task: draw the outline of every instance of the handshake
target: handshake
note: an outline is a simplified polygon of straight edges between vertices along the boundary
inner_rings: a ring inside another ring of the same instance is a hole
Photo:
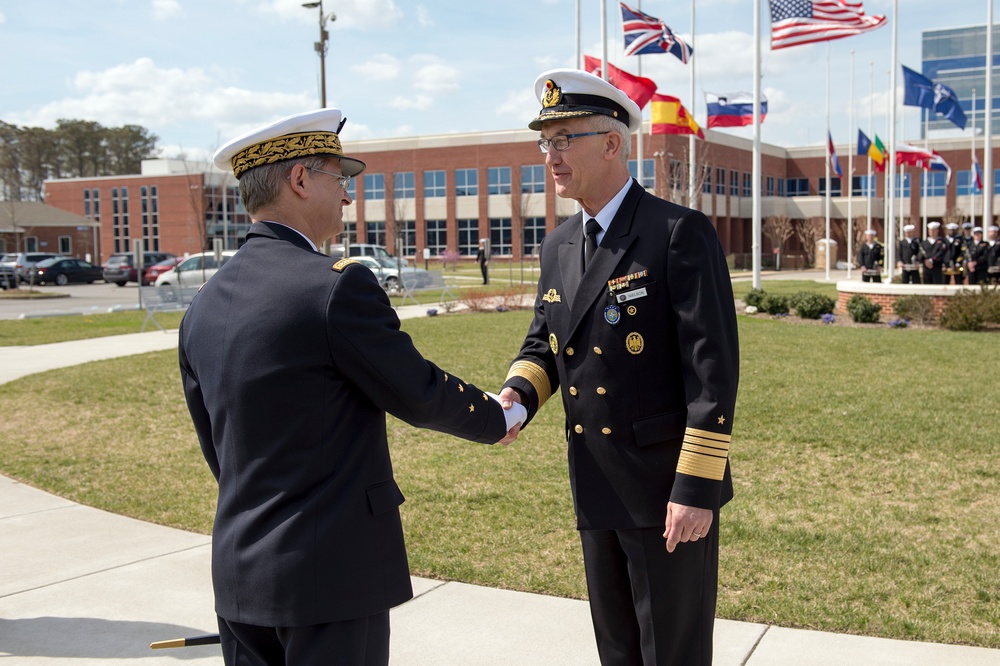
[[[503,407],[503,411],[506,421],[507,435],[497,443],[507,445],[514,441],[518,435],[521,427],[527,419],[527,409],[520,403],[516,392],[511,389],[506,389],[503,396],[488,392],[489,396]]]

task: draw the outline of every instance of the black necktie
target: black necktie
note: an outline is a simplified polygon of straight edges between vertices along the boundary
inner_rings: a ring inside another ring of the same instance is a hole
[[[601,227],[596,219],[592,218],[586,222],[585,229],[585,256],[584,271],[590,265],[597,248],[597,234],[601,231]]]

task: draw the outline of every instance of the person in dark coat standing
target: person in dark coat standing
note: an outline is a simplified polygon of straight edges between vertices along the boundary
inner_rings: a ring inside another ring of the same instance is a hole
[[[992,284],[1000,284],[1000,228],[996,225],[991,225],[988,229],[988,238],[987,242],[989,246],[987,253],[987,274],[988,282]]]
[[[233,140],[215,154],[215,165],[236,175],[244,204],[253,221],[244,246],[209,280],[194,299],[180,326],[179,362],[186,400],[203,453],[220,487],[212,543],[212,572],[224,663],[251,666],[278,664],[380,665],[388,663],[389,636],[388,609],[413,597],[398,507],[404,499],[394,478],[387,441],[386,411],[411,424],[482,443],[509,442],[518,430],[497,400],[423,358],[400,328],[399,320],[370,269],[352,259],[333,260],[316,249],[343,229],[343,207],[349,205],[348,182],[366,168],[362,161],[343,155],[338,135],[342,122],[338,109],[323,109],[286,118]]]
[[[972,231],[972,240],[967,244],[965,265],[969,285],[986,284],[988,280],[989,252],[990,248],[988,241],[983,240],[983,227],[975,226]]]
[[[864,232],[865,239],[860,248],[858,261],[862,271],[862,278],[863,282],[881,282],[881,274],[884,263],[884,251],[883,247],[876,239],[876,233],[874,229],[869,229]]]
[[[737,392],[739,356],[734,300],[726,260],[714,228],[705,215],[652,196],[628,174],[631,135],[640,128],[640,109],[621,91],[591,74],[570,69],[542,73],[534,87],[543,109],[528,127],[540,131],[539,145],[559,196],[576,200],[583,209],[545,237],[540,250],[541,269],[533,320],[501,392],[501,402],[526,404],[530,420],[560,386],[567,422],[569,472],[599,655],[603,664],[710,665],[717,589],[719,510],[733,495],[728,457]]]
[[[931,222],[927,225],[928,237],[921,242],[921,252],[924,264],[922,280],[924,284],[944,284],[943,267],[947,261],[949,253],[948,244],[939,236],[940,222]]]
[[[903,225],[904,238],[899,240],[897,266],[901,271],[902,284],[920,284],[920,269],[922,264],[921,255],[921,240],[917,237],[915,226],[911,224]]]
[[[483,284],[486,285],[489,283],[488,274],[488,269],[489,259],[487,246],[487,242],[485,238],[480,238],[477,253],[477,259],[481,272],[483,280]]]

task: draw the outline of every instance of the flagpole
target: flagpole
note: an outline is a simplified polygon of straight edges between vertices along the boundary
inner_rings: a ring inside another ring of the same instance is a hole
[[[866,208],[867,223],[868,228],[874,228],[872,217],[872,200],[874,196],[876,188],[876,183],[872,173],[872,160],[869,149],[867,157],[866,192],[867,197]],[[869,115],[869,130],[872,137],[876,136],[874,132],[873,125],[874,91],[874,63],[870,60],[870,81],[869,90],[870,94]],[[883,238],[886,238],[886,244],[892,240],[885,237],[885,230],[883,227]]]
[[[987,33],[986,38],[985,103],[984,136],[984,168],[983,188],[984,192],[983,221],[984,229],[993,223],[992,208],[994,195],[992,182],[993,178],[991,139],[993,123],[992,114],[992,98],[993,92],[992,83],[993,61],[993,0],[987,0]]]
[[[643,154],[644,142],[643,117],[644,111],[640,107],[640,125],[636,141],[637,179],[640,185],[645,189],[644,180],[644,173]],[[642,56],[636,53],[637,63],[637,75],[642,76]],[[641,10],[641,0],[637,0],[637,9]]]
[[[889,228],[886,237],[894,240],[887,249],[887,263],[889,268],[888,279],[890,284],[895,274],[895,258],[896,228],[894,200],[895,190],[896,119],[897,97],[896,85],[897,57],[898,17],[898,0],[893,0],[893,11],[891,49],[890,98],[890,136],[888,174],[888,212],[887,217]]]
[[[582,0],[576,0],[576,19],[575,34],[576,62],[576,69],[583,69],[581,42],[581,4]]]
[[[760,15],[761,11],[760,0],[754,0],[754,12],[753,27],[754,33],[753,76],[753,143],[752,166],[752,240],[753,288],[761,289],[761,201],[760,182],[761,160],[760,123],[761,97],[761,36]]]
[[[697,195],[696,188],[696,180],[695,176],[698,168],[696,157],[696,136],[692,133],[689,137],[689,201],[688,206],[694,209]],[[692,118],[695,117],[695,61],[693,56],[689,59],[690,71],[690,92],[691,114]],[[690,45],[693,49],[695,38],[695,1],[691,0],[691,34]]]
[[[922,226],[926,229],[927,221],[926,199],[928,195],[927,190],[927,182],[929,179],[929,171],[925,169],[921,175],[922,179],[921,196]],[[924,149],[929,151],[929,120],[930,110],[922,107],[924,122],[923,126],[925,141]]]
[[[971,218],[971,222],[975,227],[975,197],[976,183],[975,162],[976,112],[976,89],[972,87],[972,109],[971,113],[972,123],[971,155],[970,170]],[[984,232],[986,226],[984,218]]]
[[[848,182],[847,195],[848,199],[847,242],[847,279],[850,280],[852,276],[853,252],[853,176],[854,172],[853,165],[854,150],[848,150]],[[849,102],[849,129],[848,134],[849,140],[853,135],[854,95],[854,52],[853,48],[850,52],[850,79]]]
[[[827,40],[826,45],[826,127],[828,131],[828,140],[826,146],[827,154],[825,172],[826,176],[825,216],[825,234],[824,238],[825,250],[825,280],[830,281],[830,237],[832,185],[831,181],[832,137],[830,126],[830,44]]]
[[[602,56],[602,78],[605,82],[609,80],[608,71],[608,58],[607,35],[606,4],[606,0],[601,0],[600,4],[601,18],[600,24],[601,28]]]

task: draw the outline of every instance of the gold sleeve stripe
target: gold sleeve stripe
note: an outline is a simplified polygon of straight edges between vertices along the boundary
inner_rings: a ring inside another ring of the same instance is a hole
[[[522,360],[516,362],[511,366],[506,379],[508,380],[514,377],[524,378],[531,383],[537,395],[539,408],[543,405],[552,394],[551,384],[547,375],[543,368],[537,364],[530,361]]]
[[[731,435],[724,434],[688,427],[685,430],[685,435],[690,435],[712,439],[717,441],[729,443],[731,440]]]
[[[682,449],[677,467],[677,472],[693,476],[719,481],[723,480],[727,458],[700,454]]]
[[[724,452],[728,452],[731,443],[717,440],[691,436],[690,433],[683,438],[683,442],[713,448]]]
[[[708,446],[703,446],[685,441],[682,447],[682,451],[686,451],[704,455],[724,458],[728,458],[728,453],[726,450]]]

